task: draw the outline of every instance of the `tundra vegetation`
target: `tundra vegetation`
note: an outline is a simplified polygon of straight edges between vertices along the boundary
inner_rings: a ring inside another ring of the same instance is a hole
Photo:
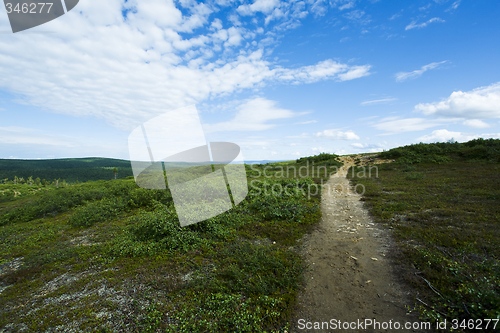
[[[16,178],[18,184],[28,183],[30,176],[33,180],[39,179],[35,184],[34,180],[32,185],[50,185],[58,179],[62,182],[63,178],[67,183],[71,183],[102,180],[110,180],[116,178],[125,178],[133,175],[131,167],[130,161],[106,158],[76,158],[72,159],[34,160],[4,159],[0,159],[0,184],[12,184],[16,183]],[[114,172],[116,167],[116,175]]]
[[[366,190],[363,198],[371,213],[378,222],[392,229],[399,251],[396,257],[404,272],[402,277],[417,289],[415,302],[423,320],[458,320],[461,330],[466,331],[478,324],[481,319],[500,319],[500,140],[490,139],[478,139],[463,143],[454,142],[427,144],[416,144],[392,149],[381,153],[379,157],[396,160],[392,163],[379,165],[379,178],[363,176],[363,166],[354,166],[348,174],[354,184],[363,184]],[[483,321],[482,329],[489,332],[493,325],[487,330]]]
[[[185,227],[180,227],[170,192],[166,190],[147,190],[138,187],[132,177],[117,180],[42,184],[14,183],[0,184],[0,327],[14,331],[23,330],[37,332],[62,330],[119,332],[283,332],[289,330],[289,322],[302,281],[303,264],[299,251],[301,238],[321,217],[319,191],[308,191],[329,177],[341,164],[333,154],[320,155],[295,161],[246,166],[249,185],[248,198],[232,209],[211,219]],[[50,167],[55,170],[69,170],[56,164]],[[112,167],[107,177],[114,179]],[[118,175],[123,176],[125,172],[118,167]],[[82,168],[75,168],[77,174]]]

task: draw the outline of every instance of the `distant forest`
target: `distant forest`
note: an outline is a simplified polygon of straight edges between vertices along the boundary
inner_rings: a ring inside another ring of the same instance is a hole
[[[13,182],[16,177],[26,183],[31,176],[33,183],[38,177],[40,181],[53,182],[58,179],[61,181],[65,180],[67,183],[71,183],[101,180],[110,180],[115,178],[115,171],[117,171],[116,176],[117,179],[125,178],[133,175],[130,161],[117,159],[105,158],[71,158],[67,159],[28,160],[16,159],[0,159],[0,183]]]

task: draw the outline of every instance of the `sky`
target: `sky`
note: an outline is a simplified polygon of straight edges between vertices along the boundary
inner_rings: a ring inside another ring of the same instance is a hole
[[[205,2],[149,0],[81,0],[73,10],[50,22],[18,33],[12,33],[5,8],[0,8],[0,158],[39,159],[81,157],[104,157],[129,159],[128,136],[138,126],[167,112],[194,105],[199,115],[206,140],[232,142],[240,145],[244,160],[289,160],[324,152],[342,154],[379,151],[419,142],[467,141],[477,137],[500,139],[500,0],[424,0],[420,1],[378,0],[297,0],[293,1],[267,0],[244,1],[214,0]]]

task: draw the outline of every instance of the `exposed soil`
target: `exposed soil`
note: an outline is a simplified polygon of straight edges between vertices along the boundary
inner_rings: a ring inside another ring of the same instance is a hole
[[[314,328],[314,323],[330,322],[334,320],[345,322],[356,322],[371,319],[381,322],[397,321],[401,323],[418,321],[414,313],[409,313],[412,302],[409,288],[399,278],[398,269],[391,258],[390,254],[394,244],[390,236],[390,231],[374,223],[360,200],[361,195],[354,192],[346,176],[349,167],[354,165],[356,157],[340,157],[344,165],[337,174],[331,177],[324,187],[321,206],[323,217],[316,229],[305,238],[303,250],[308,268],[305,274],[306,284],[305,290],[299,295],[298,302],[299,309],[293,323],[292,332],[303,332],[307,331],[320,332],[389,332],[394,330],[362,326],[351,330],[326,328],[306,330],[305,323],[310,322],[309,327]],[[369,156],[359,156],[362,164],[370,159],[370,164],[376,164],[387,161],[375,160]],[[357,192],[363,192],[360,187]],[[399,332],[416,330],[403,330]]]

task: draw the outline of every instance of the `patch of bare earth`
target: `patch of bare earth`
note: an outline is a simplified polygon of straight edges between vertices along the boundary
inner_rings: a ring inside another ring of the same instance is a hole
[[[354,157],[342,157],[344,165],[337,174],[331,177],[324,187],[321,206],[323,217],[316,229],[305,238],[303,251],[308,268],[305,274],[306,283],[305,290],[299,295],[297,315],[292,324],[292,332],[385,332],[396,331],[381,327],[351,325],[351,329],[335,329],[334,323],[343,328],[344,322],[366,323],[370,319],[381,323],[398,322],[402,324],[406,322],[419,322],[415,314],[408,312],[412,304],[409,287],[404,285],[398,276],[398,269],[391,258],[390,251],[394,246],[389,230],[375,224],[360,200],[362,195],[356,193],[349,183],[346,174],[350,166],[354,165]],[[371,159],[370,164],[381,162],[369,157],[362,157],[362,162]],[[412,329],[399,331],[418,331]]]

